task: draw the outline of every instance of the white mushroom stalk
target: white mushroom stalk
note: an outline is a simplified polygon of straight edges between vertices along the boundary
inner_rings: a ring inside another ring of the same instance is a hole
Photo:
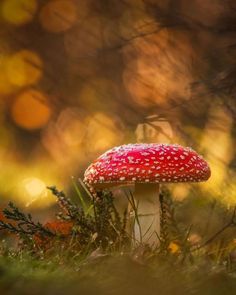
[[[159,183],[188,182],[195,182],[206,181],[210,176],[210,169],[206,161],[192,149],[178,145],[158,144],[129,144],[113,148],[102,155],[88,167],[85,173],[84,181],[96,189],[96,187],[107,187],[131,184],[135,185],[134,199],[136,204],[135,211],[135,220],[133,223],[132,234],[134,239],[134,243],[143,243],[148,244],[152,247],[157,247],[160,242],[160,212],[159,187]]]
[[[134,244],[148,244],[152,247],[158,246],[160,241],[160,229],[161,213],[159,193],[159,184],[135,183],[134,199],[136,208],[133,208],[133,223],[131,232],[133,232],[133,236]]]

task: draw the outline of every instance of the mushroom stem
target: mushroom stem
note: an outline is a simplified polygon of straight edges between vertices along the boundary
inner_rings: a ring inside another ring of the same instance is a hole
[[[135,244],[137,242],[150,245],[152,247],[157,247],[160,243],[160,211],[159,186],[158,182],[154,184],[146,183],[136,183],[135,186],[134,197],[136,209],[136,213],[134,219],[133,236]]]

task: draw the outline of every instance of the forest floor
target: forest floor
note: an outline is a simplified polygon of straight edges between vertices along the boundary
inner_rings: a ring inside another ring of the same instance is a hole
[[[128,294],[132,295],[145,294],[176,295],[181,294],[199,294],[206,295],[235,294],[236,286],[236,273],[227,271],[224,265],[213,264],[209,261],[200,259],[190,263],[180,263],[175,259],[168,259],[165,261],[161,258],[144,262],[137,260],[129,255],[114,254],[112,255],[100,255],[89,257],[85,260],[78,259],[72,263],[69,258],[67,262],[60,259],[59,255],[55,254],[48,258],[35,258],[23,252],[13,253],[4,254],[0,259],[0,294],[5,295],[21,295],[32,294],[36,295],[85,294],[99,294],[103,295],[108,294]]]
[[[76,190],[81,203],[76,204],[62,192],[54,187],[50,188],[57,199],[59,206],[58,219],[50,223],[42,224],[34,221],[31,215],[23,212],[11,203],[3,212],[0,222],[1,235],[0,250],[0,295],[62,295],[67,294],[126,295],[152,294],[165,295],[196,294],[207,295],[236,294],[236,255],[235,222],[236,208],[229,209],[216,202],[209,199],[204,203],[196,203],[196,198],[190,198],[185,202],[175,203],[167,192],[163,192],[163,202],[161,243],[159,248],[153,249],[146,245],[141,244],[135,245],[125,231],[127,215],[119,216],[113,203],[113,195],[108,192],[101,192],[91,204]],[[196,216],[196,206],[200,217],[194,229],[190,222],[190,216]],[[190,233],[193,229],[199,233],[203,232],[200,240],[196,233]],[[203,219],[205,211],[208,217]]]

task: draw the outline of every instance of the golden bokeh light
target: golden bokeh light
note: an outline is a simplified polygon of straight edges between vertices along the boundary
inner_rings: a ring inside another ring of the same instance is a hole
[[[201,185],[201,187],[216,196],[221,194],[224,190],[224,183],[228,177],[229,169],[228,171],[228,166],[233,156],[233,150],[234,152],[232,137],[231,138],[232,119],[224,108],[212,105],[212,107],[209,113],[209,119],[203,136],[201,145],[203,150],[205,151],[205,156],[208,161],[211,168],[212,174],[210,179],[206,183]],[[222,197],[220,201],[223,201]],[[224,200],[227,202],[229,200]]]
[[[118,118],[113,116],[109,116],[103,113],[97,113],[93,116],[87,119],[87,135],[86,133],[87,144],[85,147],[89,153],[97,153],[103,151],[116,145],[120,145],[122,143],[124,136],[124,128],[122,124]]]
[[[51,160],[42,157],[42,155],[31,154],[31,160],[26,163],[19,161],[19,154],[15,153],[9,145],[8,149],[1,158],[1,167],[6,167],[1,171],[0,184],[0,193],[3,202],[4,196],[8,196],[8,200],[12,200],[16,204],[22,206],[29,206],[35,208],[44,208],[49,207],[56,202],[55,197],[47,190],[46,186],[51,185],[59,185],[59,179],[57,173],[57,167],[53,167]]]
[[[0,70],[0,99],[2,95],[3,96],[4,96],[12,93],[17,90],[16,87],[15,87],[11,84],[7,78],[7,77],[6,73],[5,73]],[[1,65],[0,67],[1,69]]]
[[[30,179],[26,179],[23,181],[24,185],[26,191],[32,198],[40,196],[45,193],[46,187],[46,186],[43,181],[37,178],[28,178]]]
[[[42,208],[47,207],[54,203],[55,203],[55,199],[49,194],[45,183],[44,181],[36,177],[32,177],[24,179],[23,179],[21,183],[19,184],[19,188],[20,202],[24,204],[27,207],[38,207]]]
[[[7,75],[8,79],[12,84],[20,87],[37,83],[40,78],[41,78],[43,65],[42,61],[38,55],[34,52],[27,50],[21,50],[9,58],[7,65]]]
[[[57,170],[60,166],[62,168],[58,170],[63,170],[63,173],[60,172],[60,175],[68,176],[69,175],[74,175],[78,169],[79,165],[83,165],[82,164],[85,158],[85,140],[87,127],[85,123],[84,124],[84,119],[79,108],[68,107],[63,110],[58,116],[56,120],[51,121],[43,131],[41,135],[42,136],[41,141],[44,147],[51,156],[53,160],[57,163]]]
[[[5,55],[3,55],[1,56],[0,65],[0,97],[3,96],[8,95],[12,93],[18,89],[15,85],[12,85],[9,80],[7,74],[7,67],[9,59],[9,56]]]
[[[48,122],[52,114],[52,110],[49,104],[49,101],[47,96],[41,92],[31,89],[30,89],[17,96],[12,105],[11,110],[11,115],[13,120],[17,125],[21,127],[29,130],[33,130],[41,128],[45,126]]]
[[[154,106],[157,98],[160,98],[160,100],[164,100],[164,98],[160,96],[155,96],[155,91],[153,85],[149,85],[144,81],[140,75],[135,72],[133,71],[135,70],[126,69],[123,74],[123,82],[126,88],[130,94],[133,101],[142,107],[150,106]]]
[[[77,12],[78,8],[74,1],[68,0],[53,0],[55,1],[50,1],[44,5],[40,13],[39,17],[41,25],[48,31],[50,32],[57,33],[63,32],[71,28],[76,22],[78,17],[78,13]],[[79,8],[82,12],[84,8],[87,6],[83,5],[81,6],[84,6]]]
[[[0,7],[3,18],[8,22],[15,25],[22,25],[27,23],[31,21],[33,18],[37,10],[37,0],[3,0],[3,1]]]
[[[179,253],[180,251],[180,247],[177,243],[173,242],[170,242],[169,247],[168,245],[168,250],[173,254]]]
[[[78,146],[82,141],[85,134],[86,128],[86,127],[80,117],[81,117],[79,110],[75,108],[68,108],[64,110],[63,110],[60,114],[57,121],[57,128],[64,143],[69,146]]]
[[[175,185],[174,184],[172,191],[173,196],[174,200],[182,202],[180,201],[183,201],[188,196],[190,189],[190,185],[186,183],[179,183]]]
[[[222,194],[222,200],[228,207],[231,206],[235,206],[236,200],[236,175],[235,171],[231,170],[230,171],[229,176],[228,178],[222,186],[222,192],[223,190],[224,194]]]
[[[190,87],[193,77],[188,65],[191,61],[193,57],[191,47],[187,44],[188,40],[183,39],[184,45],[178,45],[175,39],[171,40],[168,29],[157,29],[155,34],[149,34],[143,38],[136,38],[127,46],[123,49],[124,58],[127,62],[123,74],[123,82],[134,102],[143,107],[150,107],[157,106],[166,108],[181,100],[187,100],[191,94]],[[170,45],[176,44],[179,55],[177,58],[175,50]],[[165,53],[168,48],[168,55]]]

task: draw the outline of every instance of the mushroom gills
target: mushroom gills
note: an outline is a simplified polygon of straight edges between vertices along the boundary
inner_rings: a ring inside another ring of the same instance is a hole
[[[133,225],[133,231],[132,233],[135,244],[147,244],[151,247],[155,247],[159,246],[160,242],[160,210],[159,187],[158,183],[153,184],[137,183],[136,182],[134,194],[135,208],[136,213],[133,216],[133,222],[131,222],[131,226]]]

